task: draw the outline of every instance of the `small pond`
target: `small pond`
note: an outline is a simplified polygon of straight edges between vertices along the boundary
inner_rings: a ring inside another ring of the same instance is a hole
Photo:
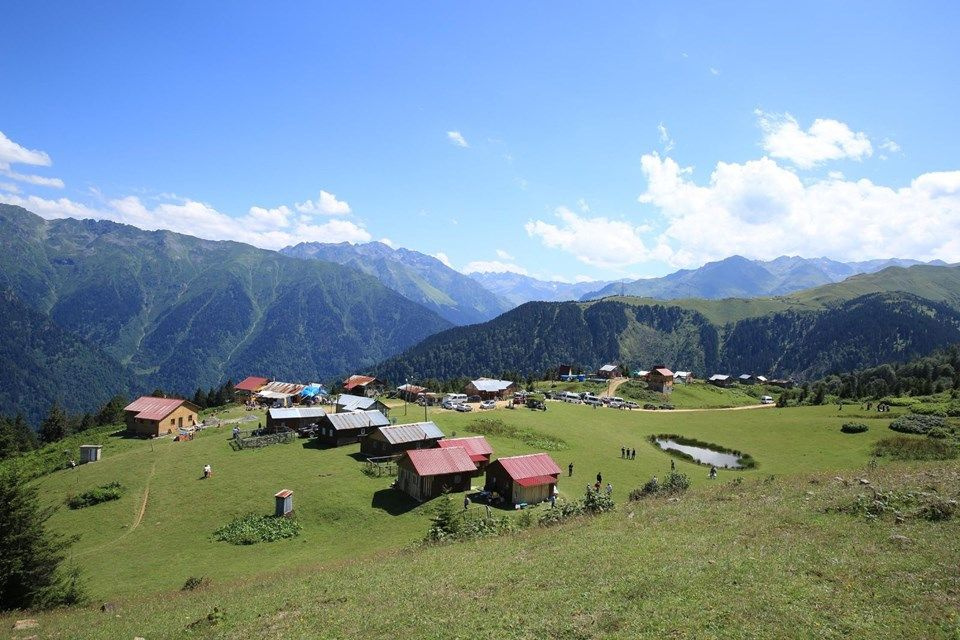
[[[689,455],[696,461],[702,464],[711,465],[721,468],[737,469],[742,468],[740,461],[740,456],[730,453],[723,453],[706,448],[688,445],[680,444],[671,439],[660,438],[656,438],[655,442],[662,450],[674,450]]]

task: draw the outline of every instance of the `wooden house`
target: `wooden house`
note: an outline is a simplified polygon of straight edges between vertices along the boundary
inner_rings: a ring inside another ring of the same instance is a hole
[[[464,448],[475,466],[475,470],[472,476],[479,476],[483,474],[489,464],[493,451],[492,447],[487,441],[484,436],[474,436],[472,437],[467,437],[444,439],[439,440],[437,444],[441,448],[447,448],[460,447]]]
[[[419,396],[428,392],[427,388],[407,383],[396,388],[399,396],[408,402],[416,402]]]
[[[464,392],[469,396],[478,396],[482,399],[486,400],[488,399],[501,400],[513,394],[516,389],[516,384],[511,381],[486,378],[480,378],[467,384]]]
[[[619,366],[612,364],[605,364],[599,368],[595,374],[596,377],[605,379],[622,378],[622,371]]]
[[[745,385],[752,385],[756,383],[756,379],[754,375],[750,374],[743,374],[738,377],[738,383]]]
[[[397,462],[397,487],[415,499],[422,502],[433,498],[445,492],[462,492],[470,489],[470,480],[475,470],[475,466],[465,448],[461,447],[407,450]]]
[[[249,376],[234,386],[234,392],[239,398],[246,399],[253,396],[271,381],[267,378],[254,376]]]
[[[674,381],[678,383],[691,383],[694,379],[694,374],[689,371],[678,371],[674,373]]]
[[[485,488],[489,491],[494,491],[512,504],[533,504],[549,499],[555,489],[561,470],[547,453],[538,453],[497,459],[487,467]]]
[[[266,427],[268,431],[273,432],[288,430],[298,431],[302,428],[320,424],[327,414],[321,407],[295,407],[293,408],[272,408],[268,410],[266,418]]]
[[[649,389],[660,393],[668,394],[672,392],[674,383],[674,373],[662,365],[657,365],[651,369],[646,378]]]
[[[124,408],[125,419],[127,431],[135,435],[146,437],[153,437],[176,432],[180,429],[192,428],[196,426],[199,408],[191,402],[186,400],[170,398],[160,398],[149,396],[142,396]]]
[[[713,374],[708,380],[709,384],[722,388],[729,387],[732,382],[732,379],[730,375],[722,374]]]
[[[360,452],[367,457],[382,457],[401,454],[405,451],[415,449],[429,449],[437,447],[437,442],[445,436],[434,422],[420,422],[416,423],[381,427],[375,429],[360,440]]]
[[[389,420],[382,412],[375,410],[329,414],[325,416],[316,433],[316,438],[320,443],[337,446],[358,442],[364,437],[372,433],[375,429],[390,425]]]
[[[339,395],[335,404],[336,413],[342,413],[356,411],[367,411],[374,410],[379,411],[385,415],[389,415],[390,408],[385,404],[376,398],[363,396],[358,396],[346,394]]]
[[[343,383],[343,390],[353,395],[360,395],[368,397],[372,397],[383,394],[386,389],[386,382],[372,376],[356,375],[350,375]]]

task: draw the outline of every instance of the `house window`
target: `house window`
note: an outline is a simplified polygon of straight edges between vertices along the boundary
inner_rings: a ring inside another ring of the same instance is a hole
[[[175,424],[175,418],[171,418],[170,420],[170,424],[171,426]]]

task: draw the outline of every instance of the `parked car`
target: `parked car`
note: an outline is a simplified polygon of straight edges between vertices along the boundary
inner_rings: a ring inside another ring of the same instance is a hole
[[[601,405],[599,398],[592,396],[588,396],[583,400],[584,404],[593,406],[597,406]]]
[[[675,406],[671,404],[664,404],[659,407],[659,408],[663,410],[674,410]]]
[[[632,401],[627,401],[623,403],[624,408],[629,409],[639,409],[640,407],[641,406],[637,403]]]
[[[472,411],[472,407],[470,405],[466,404],[457,404],[459,405],[455,405],[454,409],[459,412],[468,412]]]
[[[473,403],[477,403],[482,401],[480,396],[470,396],[467,398],[467,402]]]
[[[458,405],[450,401],[445,401],[441,403],[441,408],[451,410],[455,410]]]
[[[608,405],[609,408],[612,408],[617,409],[622,407],[623,406],[623,402],[615,399],[612,399]]]
[[[648,410],[655,410],[659,408],[655,405],[650,403],[646,403],[643,405],[643,409]]]
[[[496,406],[496,402],[493,400],[487,400],[480,402],[479,409],[494,409]]]

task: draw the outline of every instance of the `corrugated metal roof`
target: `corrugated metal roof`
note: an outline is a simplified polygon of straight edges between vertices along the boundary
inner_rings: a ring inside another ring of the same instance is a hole
[[[268,378],[249,376],[233,387],[237,390],[252,392],[257,391],[269,382]]]
[[[352,430],[366,428],[374,428],[389,425],[389,419],[379,411],[375,410],[369,411],[361,411],[331,414],[327,416],[330,423],[335,430]]]
[[[685,371],[678,371],[674,373],[674,377],[678,377],[682,378],[691,376],[693,372]]]
[[[321,418],[327,414],[321,407],[303,407],[301,408],[273,408],[269,410],[269,414],[272,419],[296,419]]]
[[[729,375],[723,374],[715,374],[710,377],[710,380],[720,381],[729,379],[730,377]]]
[[[664,377],[669,377],[671,378],[675,375],[672,371],[664,367],[656,368],[651,372],[655,372]]]
[[[754,377],[753,376],[752,374],[741,374],[739,377],[739,379],[744,380],[748,380]]]
[[[418,475],[423,476],[431,476],[461,473],[472,473],[477,468],[464,447],[446,448],[411,450],[406,453]]]
[[[347,394],[341,394],[338,398],[336,405],[347,411],[366,410],[373,406],[378,401],[374,398],[359,396],[355,396]]]
[[[143,396],[125,407],[124,411],[136,412],[136,418],[150,420],[161,420],[183,404],[187,403],[196,410],[195,406],[183,399],[165,398],[159,398],[148,396]]]
[[[521,486],[526,487],[557,483],[557,479],[555,476],[547,475],[543,475],[541,476],[534,476],[515,479],[515,482]]]
[[[398,387],[397,390],[405,392],[418,394],[427,391],[427,388],[411,384],[405,384]]]
[[[269,383],[259,390],[258,395],[269,398],[284,398],[299,394],[305,387],[305,385],[294,383],[288,383],[275,381]]]
[[[345,390],[350,390],[357,386],[365,386],[377,380],[375,377],[359,375],[352,375],[345,380],[343,385]]]
[[[475,462],[489,459],[489,456],[493,454],[493,449],[484,436],[469,437],[445,439],[438,441],[438,445],[442,448],[447,448],[462,447],[466,449],[469,456]]]
[[[616,367],[618,366],[611,364],[607,364],[600,367],[599,371],[606,372],[611,372],[618,368]]]
[[[559,467],[547,453],[538,453],[502,458],[497,460],[504,468],[510,477],[515,480],[550,475],[557,475],[562,472]]]
[[[515,384],[511,381],[482,378],[477,380],[473,380],[472,383],[478,391],[489,392],[497,392],[505,390]]]
[[[421,422],[417,423],[381,427],[380,430],[390,444],[401,444],[423,440],[444,438],[444,435],[434,422]]]

